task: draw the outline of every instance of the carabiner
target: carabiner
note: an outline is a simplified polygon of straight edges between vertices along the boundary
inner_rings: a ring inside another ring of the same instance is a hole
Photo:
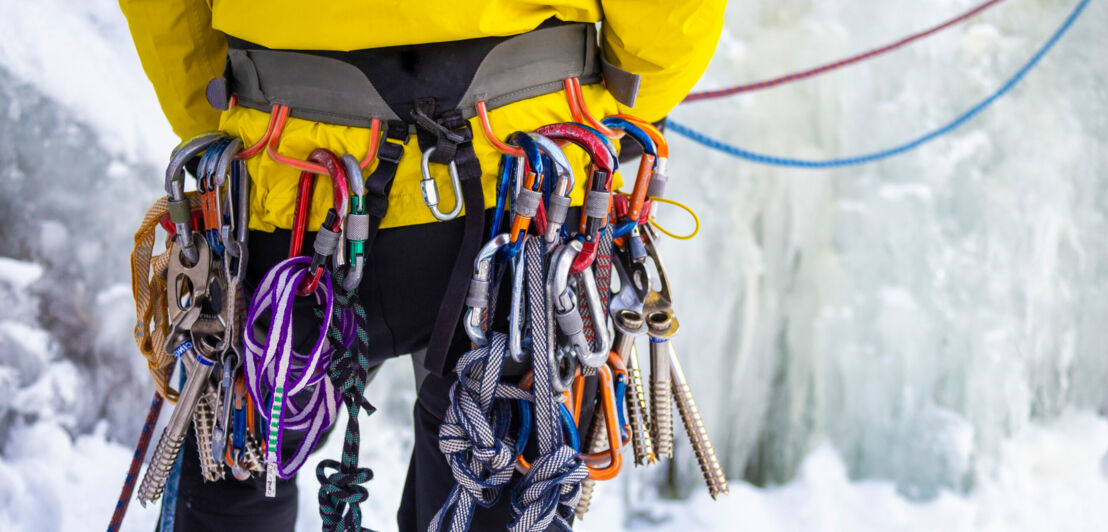
[[[655,142],[645,130],[634,123],[619,117],[609,117],[602,120],[605,126],[623,131],[641,146],[643,151],[640,161],[634,186],[629,198],[627,217],[630,224],[637,224],[646,199],[649,186],[651,180],[658,169],[658,155]]]
[[[526,319],[524,313],[524,279],[526,275],[526,270],[524,266],[525,258],[525,253],[518,253],[511,259],[512,273],[513,277],[509,319],[509,336],[508,349],[510,357],[516,362],[521,363],[528,362],[529,354],[523,350],[524,325]]]
[[[190,204],[185,194],[184,169],[187,162],[218,140],[226,136],[220,132],[212,132],[195,136],[180,143],[174,150],[166,170],[164,186],[166,192],[169,197],[168,206],[171,219],[176,229],[175,239],[181,249],[182,254],[187,261],[194,263],[198,258],[198,251],[193,247],[192,230],[190,223],[192,217]]]
[[[430,158],[435,151],[436,147],[432,147],[423,152],[421,160],[421,169],[422,179],[420,183],[421,190],[425,204],[431,212],[435,219],[441,221],[447,221],[457,218],[461,212],[463,203],[460,180],[456,164],[453,160],[448,164],[448,169],[451,180],[455,203],[453,209],[448,213],[444,213],[438,208],[439,198],[436,184],[429,171]]]
[[[513,216],[509,233],[513,246],[513,254],[519,249],[523,242],[523,238],[529,230],[531,221],[539,210],[543,197],[542,189],[545,172],[543,157],[536,142],[527,134],[517,131],[509,140],[519,146],[524,153],[526,176],[512,204]]]
[[[579,361],[585,366],[597,368],[604,364],[608,357],[611,339],[607,329],[606,318],[594,277],[590,268],[577,273],[592,320],[597,348],[593,349],[585,335],[582,316],[578,310],[576,298],[568,283],[572,266],[581,252],[582,244],[579,240],[573,240],[554,251],[548,283],[550,287],[555,317],[562,332],[568,339]]]
[[[555,140],[564,140],[578,145],[588,153],[592,162],[590,169],[585,204],[582,210],[582,231],[584,238],[583,245],[572,268],[573,273],[581,272],[592,264],[596,254],[600,231],[607,223],[610,203],[613,174],[618,168],[618,159],[615,155],[614,146],[596,130],[580,124],[561,123],[541,127],[535,132]]]
[[[325,168],[332,180],[333,200],[332,208],[328,210],[326,217],[317,234],[314,242],[312,259],[309,269],[311,275],[297,290],[298,295],[305,296],[314,292],[323,273],[327,259],[333,255],[340,244],[341,234],[349,203],[349,194],[346,174],[339,159],[331,152],[322,148],[317,148],[310,155],[308,160]],[[311,172],[304,171],[301,175],[292,239],[290,246],[290,257],[298,255],[302,244],[303,232],[310,214],[311,194],[315,177]]]
[[[620,451],[625,442],[623,436],[621,414],[617,402],[615,380],[612,369],[606,364],[598,368],[600,403],[609,446],[607,450],[583,455],[584,461],[589,471],[589,478],[596,480],[609,480],[618,474],[622,465],[622,458]]]
[[[353,291],[360,283],[364,271],[365,253],[365,243],[369,236],[369,218],[365,211],[365,197],[366,191],[365,182],[360,162],[352,154],[346,154],[340,159],[346,174],[350,196],[350,211],[346,218],[344,230],[345,237],[349,244],[349,255],[346,262],[351,266],[343,282],[343,288],[349,292]]]
[[[488,340],[482,325],[483,312],[488,306],[489,293],[493,272],[493,262],[496,255],[499,250],[510,243],[510,236],[505,232],[488,241],[479,251],[474,264],[474,271],[467,294],[466,303],[467,308],[464,319],[464,328],[471,341],[478,347],[488,346]]]
[[[558,145],[548,137],[535,133],[530,133],[529,135],[539,148],[553,163],[553,169],[556,180],[546,211],[546,226],[544,236],[548,252],[557,244],[561,230],[566,218],[571,201],[570,195],[575,183],[574,173],[566,155]]]

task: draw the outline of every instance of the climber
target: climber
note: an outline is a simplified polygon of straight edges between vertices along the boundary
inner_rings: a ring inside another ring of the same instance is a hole
[[[576,119],[564,91],[576,89],[566,79],[580,80],[580,98],[599,118],[626,112],[657,123],[689,92],[708,64],[722,29],[725,2],[718,0],[648,3],[625,0],[568,0],[550,5],[514,0],[503,2],[268,2],[173,0],[159,2],[120,0],[142,63],[173,131],[183,139],[217,129],[242,140],[250,180],[247,291],[253,290],[268,270],[287,256],[301,166],[317,147],[363,159],[367,178],[366,206],[373,224],[358,292],[366,310],[371,362],[375,364],[411,352],[419,395],[414,410],[414,447],[398,513],[399,530],[425,530],[455,483],[438,445],[439,426],[448,405],[454,360],[469,347],[459,314],[477,247],[484,241],[485,211],[496,203],[496,170],[501,154],[495,144],[513,132]],[[276,497],[265,497],[263,480],[202,482],[194,436],[186,439],[175,511],[175,530],[294,530],[297,492],[294,479],[278,481]],[[470,525],[476,530],[503,530],[508,522],[508,502],[479,510]],[[319,228],[333,201],[330,186],[316,186],[311,197],[309,228]],[[429,170],[442,205],[434,205],[420,185],[422,167]],[[294,343],[311,342],[319,332],[302,326],[294,332]],[[577,149],[567,151],[573,165],[584,167],[586,155]],[[580,206],[586,180],[579,180],[571,197]],[[301,324],[315,319],[307,306],[294,311],[308,316]],[[314,233],[307,234],[302,247],[312,249]],[[462,211],[460,217],[445,220],[447,210]],[[281,446],[295,448],[297,441],[286,437]]]

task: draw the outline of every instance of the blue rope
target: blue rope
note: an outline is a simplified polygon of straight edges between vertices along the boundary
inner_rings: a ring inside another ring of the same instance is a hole
[[[947,124],[912,141],[884,150],[858,156],[823,160],[808,160],[774,156],[757,153],[718,140],[671,120],[666,121],[667,130],[675,132],[709,148],[756,163],[779,166],[813,169],[833,168],[866,164],[894,156],[914,149],[956,129],[980,113],[997,100],[1005,95],[1029,73],[1073,25],[1091,0],[1081,0],[1063,24],[1026,64],[996,92]]]

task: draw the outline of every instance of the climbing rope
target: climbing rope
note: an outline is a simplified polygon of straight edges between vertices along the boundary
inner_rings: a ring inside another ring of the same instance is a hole
[[[429,530],[433,532],[446,529],[455,532],[468,531],[477,505],[489,507],[499,499],[503,489],[512,478],[516,456],[523,450],[507,439],[512,417],[510,399],[529,399],[530,394],[520,388],[500,382],[504,360],[507,355],[507,335],[493,331],[489,336],[489,345],[469,351],[460,358],[456,366],[458,381],[452,385],[450,392],[451,402],[439,430],[439,447],[451,469],[456,483],[443,505],[432,519]]]
[[[134,452],[131,463],[126,475],[125,480],[112,517],[108,527],[108,532],[118,532],[121,526],[129,504],[141,466],[145,457],[165,399],[160,392],[156,392],[153,397]]]
[[[994,93],[944,126],[903,144],[883,150],[858,156],[820,160],[809,160],[766,155],[744,149],[710,137],[698,131],[671,120],[666,121],[668,130],[686,137],[711,149],[753,162],[768,165],[812,169],[823,169],[859,165],[874,162],[912,150],[928,142],[953,131],[980,113],[997,100],[1011,91],[1041,60],[1050,51],[1072,26],[1087,6],[1090,0],[1081,0],[1061,26],[1033,56],[1005,83]]]
[[[1000,3],[1005,0],[990,0],[954,18],[930,28],[908,36],[894,42],[853,56],[805,70],[778,77],[741,85],[720,89],[690,93],[681,103],[688,103],[703,100],[720,98],[737,94],[769,88],[783,84],[808,78],[829,72],[876,57],[895,50],[921,39],[928,37],[961,23]]]
[[[340,463],[330,459],[323,460],[317,465],[316,476],[320,483],[318,499],[324,531],[360,532],[366,530],[361,525],[360,503],[368,499],[368,490],[362,485],[373,478],[373,470],[357,466],[360,447],[359,411],[364,409],[368,415],[376,410],[364,397],[365,389],[370,373],[366,311],[356,298],[356,285],[353,290],[337,289],[334,294],[335,302],[331,325],[328,329],[328,338],[336,350],[332,355],[329,376],[346,407],[348,416],[347,426]],[[355,329],[352,343],[337,324],[347,322],[352,314]],[[334,272],[335,287],[343,287],[349,267],[341,267]],[[322,311],[317,309],[317,317],[322,319]],[[327,474],[327,469],[333,469],[335,473]]]
[[[508,529],[514,532],[546,530],[553,524],[560,530],[570,530],[569,521],[581,496],[581,483],[587,478],[589,473],[577,451],[564,443],[558,411],[552,386],[551,341],[553,335],[549,327],[543,248],[539,238],[527,238],[524,248],[527,272],[528,308],[532,322],[533,384],[535,428],[539,456],[531,463],[531,467],[514,487],[511,496],[512,522]]]

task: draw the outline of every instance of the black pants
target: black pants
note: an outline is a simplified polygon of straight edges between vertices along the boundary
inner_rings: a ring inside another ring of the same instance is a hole
[[[367,311],[371,358],[374,364],[399,355],[425,349],[463,236],[463,219],[447,222],[380,230],[372,247],[358,294]],[[230,477],[220,482],[206,483],[201,478],[194,436],[186,438],[174,527],[178,531],[294,531],[297,512],[297,487],[292,479],[278,483],[277,498],[264,498],[264,479],[239,482]],[[431,374],[422,381],[414,411],[415,443],[398,517],[400,531],[425,531],[433,515],[441,506],[455,482],[437,443],[439,426],[449,402],[448,391],[454,379]],[[273,233],[251,232],[247,288],[252,290],[271,267],[287,257],[289,231],[280,230]],[[318,333],[308,297],[294,309],[294,343],[307,348]],[[509,519],[507,496],[498,505],[487,509],[479,508],[471,530],[504,530]],[[295,432],[285,435],[284,444],[291,451],[299,442]],[[303,249],[310,250],[314,234],[308,234]],[[454,342],[456,350],[466,349],[467,341]],[[316,460],[309,460],[305,468],[310,473]],[[465,337],[460,327],[457,335]]]

